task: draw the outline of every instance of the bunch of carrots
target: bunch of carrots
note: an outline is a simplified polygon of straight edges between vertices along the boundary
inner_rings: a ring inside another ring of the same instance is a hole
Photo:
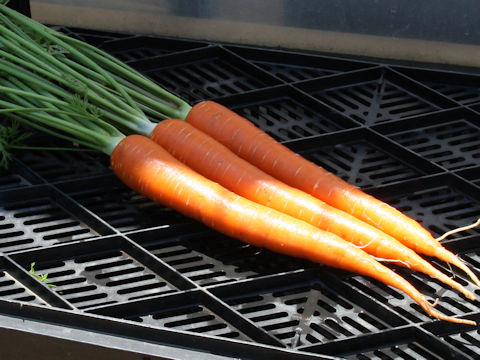
[[[475,300],[475,294],[427,262],[421,255],[435,257],[460,268],[480,287],[479,279],[457,256],[447,250],[421,225],[392,207],[369,195],[288,149],[239,115],[212,101],[204,101],[192,107],[115,58],[90,45],[44,26],[0,4],[0,111],[4,121],[18,123],[109,155],[112,170],[128,186],[151,199],[193,218],[220,232],[256,246],[371,277],[406,293],[427,313],[436,318],[458,323],[476,324],[471,320],[448,316],[440,312],[410,283],[380,261],[393,261],[412,270],[420,271],[454,288],[471,300]],[[12,132],[1,140],[5,161],[8,156],[7,149],[19,147],[15,139],[22,136]]]

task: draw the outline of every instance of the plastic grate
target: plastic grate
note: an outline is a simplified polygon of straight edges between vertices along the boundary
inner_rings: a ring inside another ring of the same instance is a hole
[[[444,340],[456,349],[460,351],[467,356],[473,359],[480,357],[480,339],[480,332],[478,329],[476,330],[467,331],[449,335],[444,337]]]
[[[20,186],[25,186],[29,184],[29,183],[25,178],[18,174],[9,171],[1,168],[0,173],[0,190],[12,188]]]
[[[445,83],[427,82],[426,85],[459,103],[463,105],[470,105],[475,104],[480,102],[480,92],[478,88],[465,86],[446,84]]]
[[[356,276],[354,276],[345,280],[352,288],[365,293],[383,304],[388,304],[388,307],[410,322],[417,323],[428,321],[428,316],[408,297],[394,289],[378,282]],[[426,275],[420,274],[415,274],[402,272],[401,274],[429,299],[433,303],[438,297],[439,301],[437,309],[451,316],[470,314],[479,310],[479,305],[466,299],[461,295],[448,288],[443,284],[435,281],[431,281]],[[459,280],[461,283],[466,281]]]
[[[430,230],[434,236],[439,236],[448,231],[460,227],[459,223],[466,225],[473,223],[480,217],[480,200],[476,198],[471,197],[471,195],[460,190],[453,185],[434,186],[432,181],[432,186],[426,189],[424,188],[413,190],[403,196],[388,196],[383,199],[395,207],[423,223],[423,226]],[[452,236],[455,237],[478,233],[479,229],[472,229]]]
[[[271,101],[235,109],[240,114],[250,120],[258,126],[263,129],[273,137],[280,141],[296,139],[326,133],[337,131],[348,127],[348,124],[343,124],[335,119],[331,119],[316,110],[311,109],[294,99],[288,98],[275,101]]]
[[[449,170],[455,170],[478,165],[480,157],[480,145],[477,140],[480,136],[480,129],[466,121],[458,120],[444,124],[440,124],[423,127],[420,126],[416,128],[392,134],[390,136],[393,140],[418,153],[423,157]]]
[[[387,71],[375,69],[355,73],[346,81],[349,74],[344,74],[337,79],[328,78],[324,81],[319,80],[303,83],[300,87],[319,100],[326,103],[347,116],[362,124],[370,126],[392,120],[398,120],[416,115],[426,114],[451,105],[448,101],[444,102],[433,93],[428,94],[428,89],[418,89],[413,85],[403,83],[407,80]],[[425,96],[421,96],[417,91],[425,91]]]
[[[478,75],[473,73],[461,73],[442,71],[434,71],[427,69],[403,68],[398,68],[399,71],[421,82],[430,88],[440,93],[444,96],[462,105],[472,105],[480,103],[480,90],[478,86]]]
[[[46,305],[45,302],[27,288],[20,283],[6,271],[0,270],[0,299],[10,301],[18,301],[42,305]]]
[[[449,355],[445,356],[436,353],[435,349],[429,349],[417,342],[413,342],[408,344],[402,344],[387,348],[384,348],[344,357],[347,359],[352,360],[365,360],[369,359],[382,360],[393,360],[397,359],[408,360],[444,360],[449,359]]]
[[[90,152],[46,151],[15,151],[13,167],[0,173],[0,307],[5,308],[19,302],[26,307],[25,318],[34,314],[44,322],[50,319],[41,310],[55,311],[53,323],[75,314],[87,331],[110,328],[112,334],[164,345],[189,339],[182,346],[234,358],[322,358],[327,355],[353,359],[477,359],[480,347],[478,329],[434,321],[403,293],[371,279],[267,251],[224,236],[128,189],[110,172],[108,157]],[[436,236],[476,221],[480,216],[480,103],[477,74],[400,66],[296,52],[76,29],[60,28],[63,32],[103,48],[191,103],[211,98],[229,107],[295,151],[417,219]],[[433,278],[387,263],[431,300],[440,299],[437,308],[449,315],[477,319],[480,315],[479,302],[472,302]],[[473,229],[450,237],[445,244],[479,275],[480,271],[479,229]],[[480,296],[479,292],[462,272],[437,260],[429,259],[437,267]],[[47,137],[31,137],[37,146],[71,146]],[[34,261],[37,274],[48,274],[48,282],[41,282],[27,272]]]
[[[266,71],[274,75],[282,80],[286,82],[293,82],[306,80],[323,76],[333,74],[336,72],[331,70],[325,69],[320,69],[312,67],[298,66],[272,63],[259,61],[254,63]]]
[[[387,81],[380,83],[373,81],[366,84],[322,91],[314,95],[319,99],[351,117],[359,122],[373,124],[381,122],[424,113],[434,111],[436,108],[420,99],[409,96],[407,92]]]
[[[30,261],[35,261],[35,273],[40,274],[48,274],[47,281],[42,284],[72,307],[78,309],[87,309],[122,302],[133,301],[148,297],[175,292],[188,286],[182,279],[178,280],[178,276],[171,276],[169,270],[162,266],[151,262],[151,258],[145,256],[141,249],[134,247],[127,241],[117,238],[108,238],[69,244],[58,249],[46,248],[33,251],[29,253],[17,253],[14,257],[17,262],[24,266],[27,271],[30,267]]]
[[[328,289],[323,288],[318,285],[294,288],[270,293],[263,293],[228,301],[231,306],[259,326],[277,338],[288,347],[293,348],[305,345],[327,342],[336,339],[343,339],[381,330],[389,327],[388,323],[361,308],[352,299],[348,299]]]
[[[334,173],[345,180],[360,187],[366,187],[382,185],[410,179],[417,178],[423,174],[418,170],[411,167],[382,149],[375,146],[370,142],[363,140],[359,140],[346,143],[325,146],[302,155],[317,164]]]
[[[102,156],[93,156],[80,152],[67,152],[45,151],[40,150],[33,152],[23,152],[19,155],[18,159],[24,163],[40,176],[46,180],[52,182],[68,179],[86,177],[109,172],[108,165]]]
[[[243,47],[233,47],[228,48],[237,54],[248,60],[265,71],[273,75],[282,81],[288,83],[293,83],[346,72],[359,69],[368,68],[376,65],[357,61],[345,61],[344,59],[324,56],[319,56],[294,52],[259,49],[251,47],[247,48]]]
[[[228,62],[219,58],[219,59],[200,61],[177,68],[168,68],[163,70],[147,73],[150,77],[171,91],[183,97],[189,101],[195,101],[206,98],[211,98],[239,93],[261,87],[263,87],[262,83],[256,79],[236,69]],[[182,90],[178,90],[177,85],[180,84]]]
[[[205,99],[241,93],[277,84],[277,80],[265,73],[261,72],[256,68],[223,49],[216,47],[210,47],[167,57],[151,58],[129,63],[138,69],[165,88],[181,97],[187,101],[193,103]]]
[[[207,333],[210,335],[226,338],[248,341],[250,339],[222,319],[212,311],[203,305],[199,305],[177,308],[169,310],[160,310],[154,313],[131,318],[127,319],[158,327],[165,327],[170,329],[186,331],[200,334]]]
[[[51,148],[53,147],[66,148],[71,148],[73,151],[67,151],[45,150],[38,149],[34,151],[22,150],[16,150],[15,155],[18,160],[41,179],[48,182],[54,182],[69,179],[86,177],[109,173],[109,167],[108,158],[101,154],[89,151],[83,151],[87,149],[71,147],[71,144],[66,141],[42,134],[38,134],[38,136],[32,137],[25,142],[27,146]]]
[[[147,268],[123,251],[113,251],[109,253],[82,256],[46,266],[38,265],[41,271],[48,273],[50,283],[55,285],[55,291],[67,301],[79,309],[85,309],[95,306],[103,305],[171,292],[176,290]]]
[[[0,211],[3,213],[0,217],[0,251],[7,252],[29,249],[30,248],[50,246],[54,244],[90,238],[98,235],[95,231],[73,217],[57,204],[49,198],[33,198],[31,199],[14,202],[0,206]]]
[[[53,28],[58,31],[62,32],[72,37],[79,39],[95,46],[99,46],[105,42],[121,38],[127,38],[131,36],[127,34],[123,34],[116,32],[97,31],[88,29],[67,27],[59,26],[54,26]]]
[[[480,186],[480,172],[479,170],[480,168],[477,166],[473,167],[470,167],[470,168],[458,171],[455,173],[467,181],[477,186]]]
[[[126,232],[146,228],[165,225],[170,225],[192,221],[169,208],[154,203],[145,197],[134,192],[115,180],[112,183],[108,181],[102,185],[101,183],[96,186],[88,186],[88,181],[81,187],[75,187],[68,190],[68,194],[76,201],[94,213],[113,227],[119,231]]]
[[[141,60],[177,52],[190,50],[207,46],[206,43],[168,39],[164,39],[146,36],[132,36],[127,38],[115,39],[109,41],[103,42],[101,48],[113,55],[122,61],[127,63],[132,61]]]
[[[193,235],[185,236],[169,241],[149,242],[145,247],[153,254],[157,256],[185,276],[200,286],[209,286],[222,284],[274,274],[283,271],[292,271],[310,265],[304,261],[298,260],[293,261],[287,257],[283,257],[266,250],[257,248],[233,239],[211,232],[203,232]]]

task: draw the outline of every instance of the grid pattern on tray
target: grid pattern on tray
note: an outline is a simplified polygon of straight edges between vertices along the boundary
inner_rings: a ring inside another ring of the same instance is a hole
[[[25,287],[6,271],[0,269],[0,297],[5,300],[9,300],[25,302],[29,303],[33,302],[37,304],[45,304],[37,295]]]
[[[143,325],[191,334],[193,340],[205,336],[223,340],[228,355],[228,338],[248,343],[255,358],[255,344],[266,344],[319,358],[324,355],[344,356],[350,359],[382,359],[443,358],[445,349],[462,359],[478,355],[477,332],[453,325],[446,336],[408,297],[376,281],[263,250],[220,235],[129,190],[111,175],[107,157],[90,153],[17,151],[13,168],[0,172],[0,259],[24,269],[10,272],[0,266],[0,299],[76,309],[87,318],[93,312]],[[420,69],[311,54],[74,29],[59,28],[66,33],[103,48],[191,103],[207,99],[216,100],[242,115],[280,141],[306,157],[413,216],[436,235],[471,222],[480,216],[480,132],[479,95],[475,74]],[[480,307],[434,280],[396,268],[430,298],[440,297],[439,309],[451,315],[479,317]],[[480,272],[479,230],[472,230],[453,237],[449,245],[475,271]],[[23,281],[33,261],[39,274],[48,274],[49,284]],[[455,271],[458,281],[474,290],[462,273]],[[37,141],[46,144],[57,141],[46,136]],[[48,186],[49,192],[23,190]],[[451,271],[444,263],[435,263],[445,271]]]
[[[49,282],[55,285],[55,291],[69,303],[80,309],[86,309],[91,307],[136,299],[175,291],[175,288],[170,285],[149,269],[133,258],[126,252],[121,249],[100,254],[81,256],[44,266],[40,270],[48,275]]]
[[[47,247],[55,244],[74,241],[91,238],[100,235],[95,229],[83,222],[81,218],[77,217],[73,214],[60,203],[55,198],[53,194],[49,194],[48,188],[44,190],[47,195],[41,194],[32,195],[28,197],[24,195],[25,190],[20,188],[8,194],[15,199],[3,203],[0,207],[2,214],[0,217],[0,233],[1,245],[0,250],[5,253],[34,248],[39,247]]]
[[[390,326],[385,322],[355,303],[353,298],[348,299],[338,293],[321,287],[316,283],[311,286],[297,287],[261,294],[257,294],[242,298],[232,300],[228,303],[235,309],[290,348],[296,348],[303,345],[322,343],[337,339],[343,339],[368,333],[377,332]]]

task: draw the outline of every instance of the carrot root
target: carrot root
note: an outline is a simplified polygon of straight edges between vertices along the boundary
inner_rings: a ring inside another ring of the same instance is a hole
[[[477,299],[475,294],[456,281],[438,270],[428,263],[422,264],[413,264],[419,267],[415,269],[429,275],[434,278],[455,289],[461,293],[470,300],[474,301]],[[375,259],[381,262],[385,262],[398,263],[403,266],[407,268],[411,268],[410,264],[398,259],[392,259],[382,258],[374,256]]]
[[[440,259],[448,262],[454,265],[466,273],[470,278],[476,285],[478,287],[480,287],[480,280],[467,265],[459,258],[454,254],[446,249],[442,247],[438,248],[436,248],[436,256]]]
[[[452,317],[444,314],[437,310],[432,307],[434,306],[428,303],[421,305],[422,309],[431,316],[441,320],[448,321],[454,323],[476,326],[477,324],[475,321],[464,319]]]
[[[457,290],[470,300],[474,301],[477,299],[475,294],[464,287],[453,279],[442,273],[441,277],[434,277],[445,284],[449,285]]]
[[[439,242],[440,242],[449,236],[450,236],[456,233],[464,231],[480,226],[480,217],[475,223],[468,225],[455,229],[452,230],[445,233],[441,236],[435,239]]]
[[[439,319],[455,323],[470,325],[475,326],[478,324],[475,321],[464,319],[457,318],[446,315],[433,308],[437,306],[439,302],[439,298],[436,298],[432,304],[427,301],[425,302],[427,303],[420,304],[423,310],[431,316]]]

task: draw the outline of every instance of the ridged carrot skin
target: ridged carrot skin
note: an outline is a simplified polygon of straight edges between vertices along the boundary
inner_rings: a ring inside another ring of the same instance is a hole
[[[333,233],[350,242],[360,247],[369,254],[382,259],[398,260],[398,264],[406,266],[413,270],[420,271],[433,277],[458,290],[471,300],[475,300],[475,295],[460,284],[437,269],[413,251],[393,238],[370,225],[344,212],[333,207],[302,191],[287,185],[262,171],[236,155],[226,147],[211,137],[184,121],[176,119],[169,119],[161,122],[157,125],[151,134],[151,138],[176,158],[203,176],[218,183],[229,190],[252,201],[272,208],[301,220],[305,221],[325,231]]]
[[[290,185],[308,193],[332,206],[348,213],[390,235],[416,252],[441,259],[458,267],[467,273],[476,284],[480,287],[480,282],[476,275],[456,256],[445,248],[425,229],[416,221],[410,218],[391,206],[362,191],[357,187],[347,182],[289,149],[271,137],[252,123],[234,112],[219,104],[211,101],[205,101],[197,104],[192,108],[185,120],[200,130],[206,133],[227,147],[242,158],[274,177]]]
[[[130,135],[120,141],[111,154],[111,167],[115,173],[126,185],[151,199],[174,209],[222,233],[254,245],[292,256],[303,258],[370,277],[403,291],[419,304],[424,311],[434,317],[448,321],[476,325],[473,321],[449,317],[434,309],[424,296],[407,281],[387,267],[381,264],[362,250],[333,234],[322,231],[307,223],[239,196],[216,183],[207,179],[186,166],[149,138],[139,135]]]

